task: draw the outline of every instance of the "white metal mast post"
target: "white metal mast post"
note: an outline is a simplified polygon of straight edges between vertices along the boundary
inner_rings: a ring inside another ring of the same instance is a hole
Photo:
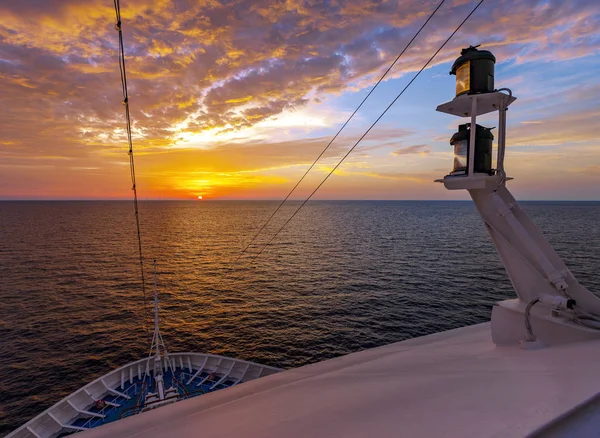
[[[154,271],[154,326],[153,343],[156,349],[155,354],[154,371],[155,377],[160,374],[162,374],[162,368],[160,350],[160,345],[162,340],[160,336],[159,317],[159,306],[157,286],[156,259],[153,263]]]
[[[175,368],[170,362],[165,344],[160,331],[159,304],[157,285],[157,277],[156,260],[154,260],[154,331],[148,360],[145,374],[149,374],[149,367],[152,356],[154,356],[153,376],[155,384],[155,392],[147,394],[145,402],[149,410],[163,402],[176,400],[176,391],[172,386],[168,389],[165,388],[164,375],[170,368],[172,372],[175,372]],[[163,356],[164,358],[164,369],[163,366]],[[162,348],[162,358],[161,355],[161,346]]]

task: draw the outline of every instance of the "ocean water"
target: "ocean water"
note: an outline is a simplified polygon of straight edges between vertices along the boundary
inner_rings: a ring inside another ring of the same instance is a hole
[[[152,260],[157,260],[163,336],[171,351],[195,351],[226,355],[285,368],[295,367],[353,352],[443,330],[488,321],[492,303],[515,295],[472,202],[333,202],[310,202],[261,256],[250,255],[232,263],[278,204],[274,202],[142,202],[140,208],[146,267],[146,303],[141,289],[133,209],[131,202],[0,202],[0,434],[5,434],[81,386],[112,369],[147,355],[152,289]],[[526,202],[522,204],[582,284],[592,291],[600,292],[600,202]],[[289,203],[265,233],[267,237],[285,221],[297,204]]]

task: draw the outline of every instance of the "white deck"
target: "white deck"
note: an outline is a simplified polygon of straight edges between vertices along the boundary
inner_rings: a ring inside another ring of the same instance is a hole
[[[517,347],[496,347],[491,341],[487,323],[402,342],[287,371],[136,416],[83,433],[82,438],[106,436],[119,437],[197,437],[316,437],[523,437],[600,392],[600,341],[591,341],[535,350],[523,350]],[[581,436],[592,436],[587,426]],[[592,414],[592,423],[598,424]]]

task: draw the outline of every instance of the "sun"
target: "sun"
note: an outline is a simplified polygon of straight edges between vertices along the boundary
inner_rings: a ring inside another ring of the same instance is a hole
[[[197,198],[198,200],[202,200],[203,198],[202,194],[201,196],[200,194]]]

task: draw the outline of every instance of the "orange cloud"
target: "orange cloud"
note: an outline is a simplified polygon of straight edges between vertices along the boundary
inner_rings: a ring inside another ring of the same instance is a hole
[[[392,151],[392,155],[398,156],[412,154],[419,154],[423,155],[431,153],[431,147],[427,145],[422,144],[420,145],[416,145],[405,147]]]

